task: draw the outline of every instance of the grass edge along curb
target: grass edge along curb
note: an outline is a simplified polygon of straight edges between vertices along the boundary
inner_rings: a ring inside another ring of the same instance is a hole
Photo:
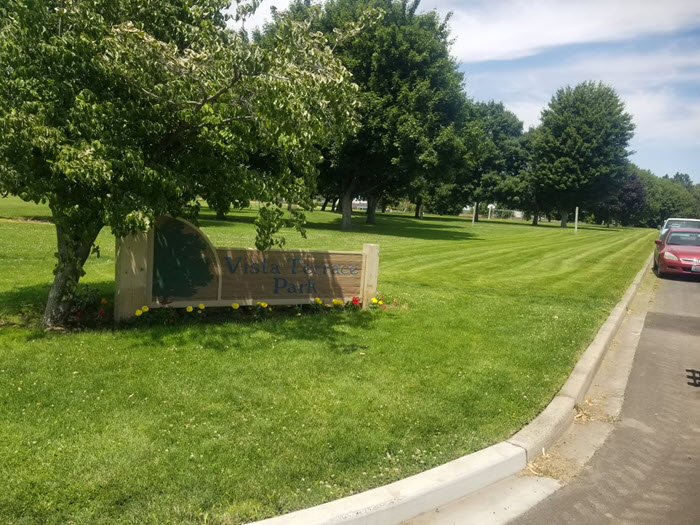
[[[559,392],[538,416],[509,439],[426,471],[395,482],[344,498],[253,523],[260,525],[329,525],[339,524],[372,525],[398,524],[461,498],[517,473],[523,469],[564,432],[573,421],[575,413],[574,408],[583,398],[626,313],[628,307],[637,292],[645,274],[651,265],[651,254],[578,361],[569,377]]]
[[[545,449],[565,431],[571,423],[575,415],[575,406],[582,403],[597,371],[626,314],[628,307],[638,290],[644,277],[651,265],[653,255],[650,255],[643,267],[637,274],[621,299],[614,308],[578,361],[567,380],[558,393],[543,411],[533,420],[510,438],[507,442],[525,449],[527,454],[527,461],[531,462],[541,455]]]

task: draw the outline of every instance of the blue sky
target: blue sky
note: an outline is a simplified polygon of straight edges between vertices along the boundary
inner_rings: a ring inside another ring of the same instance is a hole
[[[472,0],[422,0],[421,10],[435,9],[442,15],[452,12],[451,26],[454,39],[452,50],[465,74],[467,94],[475,100],[500,100],[523,121],[526,127],[537,125],[540,114],[558,88],[588,80],[605,82],[617,90],[637,126],[631,145],[633,162],[659,175],[684,172],[700,183],[700,0]],[[260,9],[246,25],[249,29],[269,16],[270,5],[284,10],[289,0],[263,0]]]

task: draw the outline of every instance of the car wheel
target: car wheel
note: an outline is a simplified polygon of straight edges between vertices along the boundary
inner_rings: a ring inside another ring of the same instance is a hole
[[[653,271],[658,272],[658,270],[659,268],[657,259],[654,258],[653,261]]]

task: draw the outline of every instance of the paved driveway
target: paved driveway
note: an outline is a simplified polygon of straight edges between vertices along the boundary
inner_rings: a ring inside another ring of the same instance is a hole
[[[700,524],[700,279],[690,277],[661,280],[654,301],[648,311],[630,375],[620,420],[605,443],[596,453],[583,471],[567,485],[512,522],[518,524],[590,524],[613,523],[646,524]]]

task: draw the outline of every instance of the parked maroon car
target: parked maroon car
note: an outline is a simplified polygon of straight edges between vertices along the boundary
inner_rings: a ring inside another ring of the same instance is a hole
[[[659,239],[655,240],[656,246],[654,256],[654,267],[658,276],[662,277],[666,274],[695,274],[700,275],[700,229],[670,229]]]

